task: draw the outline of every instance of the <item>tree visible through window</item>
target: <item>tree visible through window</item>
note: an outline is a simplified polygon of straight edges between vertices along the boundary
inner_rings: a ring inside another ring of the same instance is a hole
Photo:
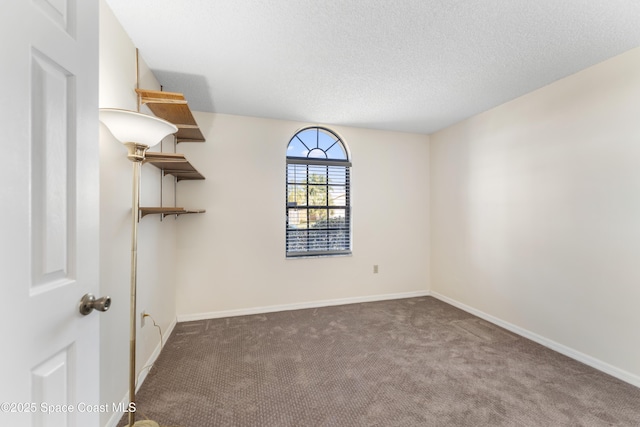
[[[287,153],[286,253],[287,257],[319,255],[349,254],[351,249],[350,204],[350,163],[345,145],[337,135],[327,129],[319,127],[310,127],[300,131],[289,141]]]

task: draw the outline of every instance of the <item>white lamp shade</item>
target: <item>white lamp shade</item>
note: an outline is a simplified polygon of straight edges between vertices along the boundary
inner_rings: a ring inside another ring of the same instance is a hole
[[[159,143],[162,139],[171,134],[177,132],[178,128],[173,124],[160,118],[128,110],[107,108],[101,108],[99,112],[99,119],[121,143],[136,143],[151,147]]]

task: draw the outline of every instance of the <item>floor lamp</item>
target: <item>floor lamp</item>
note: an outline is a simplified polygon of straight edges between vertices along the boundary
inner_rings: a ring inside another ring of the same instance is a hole
[[[137,233],[139,217],[139,197],[141,165],[149,148],[159,143],[162,139],[178,130],[176,126],[166,121],[156,117],[128,110],[114,109],[100,109],[99,116],[100,120],[110,131],[114,137],[128,148],[128,158],[133,164],[132,213],[131,256],[130,307],[130,347],[129,370],[129,408],[135,407],[136,367],[136,315],[137,265]],[[128,411],[128,427],[159,427],[154,421],[147,420],[135,421],[135,411]]]

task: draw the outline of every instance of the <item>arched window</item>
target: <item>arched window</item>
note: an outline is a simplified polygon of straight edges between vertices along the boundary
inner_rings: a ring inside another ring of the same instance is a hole
[[[351,164],[345,144],[334,132],[322,127],[308,127],[297,132],[289,142],[287,151],[286,190],[287,194],[286,209],[286,257],[346,254],[351,253],[350,173]]]

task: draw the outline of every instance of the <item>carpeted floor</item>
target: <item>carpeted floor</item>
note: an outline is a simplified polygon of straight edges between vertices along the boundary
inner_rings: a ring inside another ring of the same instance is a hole
[[[625,383],[430,297],[415,298],[182,323],[178,324],[138,395],[139,419],[150,418],[165,426],[197,427],[224,426],[556,426],[640,426],[640,389]]]

